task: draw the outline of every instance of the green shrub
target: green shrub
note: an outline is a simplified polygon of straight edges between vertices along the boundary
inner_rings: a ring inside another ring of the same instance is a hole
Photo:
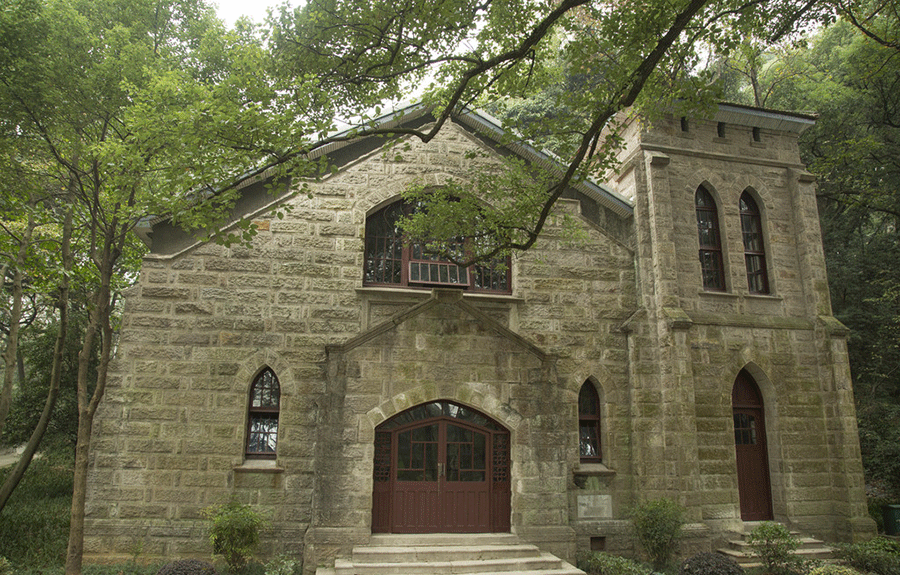
[[[156,575],[217,575],[217,571],[211,563],[195,559],[183,559],[168,563],[159,569]]]
[[[145,564],[130,560],[124,563],[106,564],[87,564],[83,566],[82,575],[156,575],[164,565],[158,562],[154,563]],[[33,575],[54,575],[45,571]],[[26,575],[21,573],[18,575]]]
[[[302,571],[302,561],[285,555],[280,555],[275,557],[265,565],[265,575],[301,575]]]
[[[884,533],[885,529],[884,518],[882,509],[884,505],[891,503],[890,499],[883,497],[875,497],[867,496],[867,508],[869,516],[875,521],[878,534],[879,533]]]
[[[848,565],[860,571],[872,573],[879,575],[900,575],[900,542],[894,541],[885,537],[878,537],[862,543],[838,545],[834,546],[834,555]]]
[[[263,517],[249,505],[243,504],[233,499],[227,503],[220,506],[207,508],[203,513],[210,520],[209,535],[214,554],[222,557],[233,574],[239,573],[248,563],[260,541],[260,531],[264,525]]]
[[[602,552],[587,552],[579,555],[577,559],[577,567],[585,572],[589,575],[653,575],[652,571],[645,566],[633,560],[618,556]]]
[[[680,542],[684,520],[684,508],[676,502],[666,498],[661,498],[643,503],[632,510],[630,514],[637,539],[649,557],[652,568],[656,571],[664,571],[670,564]]]
[[[679,575],[745,575],[742,567],[734,560],[719,553],[703,552],[686,559],[681,565],[679,571]]]
[[[801,570],[801,560],[793,553],[800,545],[800,541],[782,524],[771,522],[764,522],[751,531],[748,537],[748,542],[755,553],[760,559],[766,571],[774,575],[788,575],[796,573]]]
[[[807,575],[863,575],[858,571],[851,567],[829,563],[825,563],[810,570]]]
[[[4,557],[0,555],[0,575],[11,575],[15,572],[10,561]]]

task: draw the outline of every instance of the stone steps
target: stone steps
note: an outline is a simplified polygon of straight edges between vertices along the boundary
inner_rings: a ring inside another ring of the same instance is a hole
[[[550,553],[541,552],[536,546],[522,542],[513,534],[450,534],[384,535],[372,535],[369,545],[354,547],[351,559],[336,559],[334,568],[318,568],[316,575],[437,575],[441,574],[464,575],[498,575],[514,573],[518,575],[584,575],[581,571]]]
[[[717,549],[718,552],[733,559],[745,568],[761,567],[760,559],[755,554],[746,539],[749,532],[743,533],[732,533],[726,542],[726,547]],[[793,532],[791,533],[800,540],[800,546],[793,554],[803,559],[828,561],[833,558],[831,548],[820,540]]]

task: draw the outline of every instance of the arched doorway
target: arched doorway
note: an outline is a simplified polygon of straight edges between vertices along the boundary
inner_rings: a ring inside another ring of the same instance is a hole
[[[375,443],[372,532],[409,533],[450,532],[508,532],[510,528],[510,449],[509,432],[499,424],[476,410],[448,401],[436,401],[410,408],[376,427]]]
[[[733,414],[741,519],[746,521],[772,520],[772,503],[765,428],[763,399],[758,387],[751,375],[745,370],[741,370],[735,381],[732,392]]]

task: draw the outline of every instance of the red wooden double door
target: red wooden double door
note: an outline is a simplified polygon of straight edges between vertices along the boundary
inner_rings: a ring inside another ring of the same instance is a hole
[[[376,429],[374,472],[373,515],[373,532],[412,533],[445,532],[508,532],[510,522],[509,433],[501,426],[478,411],[447,401],[439,401],[421,405],[406,411],[385,422]]]

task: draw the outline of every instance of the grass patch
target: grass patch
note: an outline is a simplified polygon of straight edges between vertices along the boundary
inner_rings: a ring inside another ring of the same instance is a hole
[[[50,453],[33,461],[0,516],[0,553],[8,559],[17,572],[26,573],[34,571],[63,573],[69,529],[69,521],[73,483],[73,455],[69,453]],[[0,483],[13,470],[11,466],[0,469]]]

